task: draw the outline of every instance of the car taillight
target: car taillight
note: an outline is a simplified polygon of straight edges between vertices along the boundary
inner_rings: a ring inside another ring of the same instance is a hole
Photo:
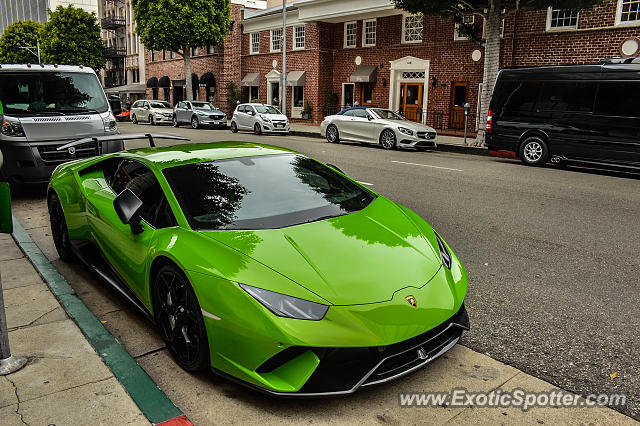
[[[492,110],[489,110],[488,113],[486,127],[486,131],[488,132],[492,131]]]

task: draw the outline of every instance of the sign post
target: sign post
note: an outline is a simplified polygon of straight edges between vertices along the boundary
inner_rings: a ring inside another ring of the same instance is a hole
[[[8,336],[8,328],[4,306],[4,301],[1,277],[0,275],[0,376],[7,375],[23,368],[27,362],[26,358],[18,356],[12,356],[11,354]],[[11,211],[10,189],[8,183],[0,182],[0,233],[9,233],[13,232],[13,227]],[[0,153],[0,170],[2,167],[2,156]]]

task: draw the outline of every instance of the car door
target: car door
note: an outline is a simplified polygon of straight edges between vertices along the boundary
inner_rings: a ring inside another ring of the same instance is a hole
[[[346,110],[343,114],[337,115],[335,121],[334,119],[334,123],[338,128],[339,134],[341,139],[352,139],[353,137],[352,121],[353,115],[355,110]]]
[[[252,130],[256,121],[256,111],[254,107],[250,105],[246,105],[245,108],[245,128],[251,130]]]
[[[145,281],[150,250],[156,231],[160,229],[175,226],[176,220],[159,183],[152,171],[143,163],[129,159],[119,159],[104,174],[104,178],[98,183],[102,185],[102,189],[93,193],[87,200],[87,219],[92,231],[96,243],[107,260],[113,268],[143,302],[148,302],[145,290]],[[133,234],[131,226],[122,223],[115,211],[114,202],[118,194],[127,188],[134,192],[143,202],[141,213],[142,232]]]
[[[175,112],[176,120],[179,122],[177,123],[181,123],[185,122],[185,103],[183,102],[179,102],[176,107]]]
[[[351,119],[350,127],[353,134],[353,139],[362,142],[372,142],[373,138],[377,141],[377,137],[373,135],[371,123],[369,119],[370,115],[365,109],[354,109],[353,112],[353,116]]]
[[[239,129],[244,129],[245,127],[245,123],[244,125],[245,119],[245,115],[244,110],[245,112],[245,106],[240,104],[237,108],[235,113],[234,113],[236,124]]]
[[[189,102],[183,102],[184,108],[182,115],[183,113],[183,118],[184,122],[189,123],[191,122],[191,120],[193,113],[193,108],[191,103]]]

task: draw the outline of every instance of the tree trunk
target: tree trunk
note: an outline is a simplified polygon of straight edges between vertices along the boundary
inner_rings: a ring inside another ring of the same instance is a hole
[[[185,65],[185,76],[186,98],[188,100],[193,100],[192,77],[191,79],[192,70],[191,72],[190,51],[190,46],[185,46],[184,49],[184,56],[183,54]]]
[[[484,146],[485,142],[485,129],[488,110],[500,64],[501,30],[502,0],[490,1],[490,6],[487,19],[485,23],[485,43],[484,62],[483,87],[481,99],[478,135],[475,142],[475,146]]]

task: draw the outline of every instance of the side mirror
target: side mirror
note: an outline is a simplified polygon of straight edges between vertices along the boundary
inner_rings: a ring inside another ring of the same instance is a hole
[[[114,200],[114,208],[119,218],[123,223],[131,226],[132,234],[140,234],[144,229],[140,223],[140,211],[143,205],[143,203],[135,193],[126,187]]]
[[[370,115],[367,115],[367,119],[370,121],[374,120],[372,119],[374,118]]]
[[[336,166],[330,163],[326,163],[327,167],[328,165],[329,167],[334,169],[343,174],[346,174],[343,171]]]
[[[248,114],[252,116],[255,116],[256,115],[255,111],[249,111]]]

